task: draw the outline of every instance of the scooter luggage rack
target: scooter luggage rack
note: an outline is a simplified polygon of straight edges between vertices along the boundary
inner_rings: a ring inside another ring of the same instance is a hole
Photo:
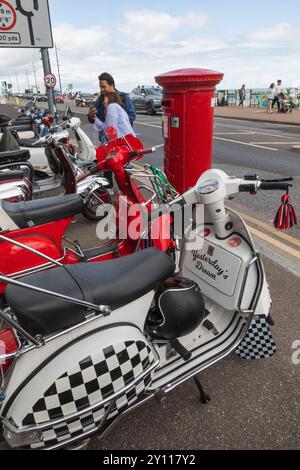
[[[133,177],[139,179],[147,179],[150,181],[152,188],[149,186],[140,186],[139,189],[146,189],[156,195],[144,204],[144,207],[148,205],[156,199],[158,203],[166,204],[171,202],[178,198],[179,194],[175,189],[169,182],[164,172],[152,165],[146,164],[144,166],[144,170],[140,169],[131,169],[125,170]]]

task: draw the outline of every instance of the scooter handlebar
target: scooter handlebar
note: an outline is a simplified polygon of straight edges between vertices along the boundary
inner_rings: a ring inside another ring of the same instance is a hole
[[[129,156],[132,158],[136,158],[141,157],[145,155],[155,153],[156,151],[156,147],[151,147],[153,148],[147,148],[131,152],[129,152]]]
[[[261,190],[281,190],[286,191],[291,187],[293,187],[293,185],[287,182],[261,182],[258,189]]]

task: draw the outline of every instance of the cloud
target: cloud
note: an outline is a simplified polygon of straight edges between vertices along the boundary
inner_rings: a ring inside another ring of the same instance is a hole
[[[110,30],[107,28],[92,26],[89,28],[79,29],[69,24],[64,22],[55,27],[53,31],[53,34],[55,42],[59,48],[69,55],[69,54],[79,56],[83,58],[90,54],[101,51],[101,49],[106,48],[110,39]]]
[[[56,25],[53,31],[58,50],[63,86],[72,83],[77,90],[88,91],[96,91],[98,87],[98,74],[106,70],[115,76],[118,87],[128,92],[138,84],[154,83],[155,76],[173,69],[196,67],[215,69],[225,73],[225,78],[220,86],[228,88],[238,87],[245,82],[250,87],[268,86],[280,74],[285,83],[293,86],[300,85],[300,63],[298,59],[300,42],[300,26],[281,22],[267,27],[262,27],[243,35],[233,33],[228,37],[227,32],[214,31],[207,15],[200,11],[188,11],[180,16],[147,9],[127,12],[113,28],[105,23],[84,28],[77,28],[66,22]],[[10,73],[15,84],[14,73],[18,71],[21,89],[27,88],[26,68],[30,74],[30,84],[35,83],[31,65],[34,59],[39,83],[43,83],[43,73],[38,51],[15,49],[0,49],[0,62],[6,65],[0,69],[0,80],[7,80]],[[52,49],[50,53],[53,72],[57,74],[55,53]]]
[[[292,48],[299,45],[300,41],[300,26],[294,25],[287,23],[279,23],[274,25],[266,27],[262,27],[253,32],[246,35],[241,45],[243,46],[257,48],[279,48],[283,47],[287,45]]]
[[[200,12],[192,11],[188,11],[181,21],[182,24],[190,28],[197,28],[195,29],[201,28],[207,25],[208,21],[209,18],[207,14]]]
[[[144,9],[146,10],[130,11],[125,14],[125,24],[120,27],[120,31],[126,34],[129,39],[133,41],[137,41],[143,44],[159,44],[168,39],[171,33],[178,29],[181,20],[177,17],[172,16],[166,13]]]

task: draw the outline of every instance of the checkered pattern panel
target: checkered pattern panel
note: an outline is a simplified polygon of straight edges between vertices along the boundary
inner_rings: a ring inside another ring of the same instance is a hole
[[[69,440],[80,436],[85,433],[96,429],[101,423],[107,411],[107,407],[102,407],[98,410],[87,414],[81,417],[55,427],[43,433],[43,440],[38,444],[33,445],[29,448],[33,450],[46,449]],[[136,402],[151,382],[151,373],[148,376],[128,392],[120,397],[117,401],[112,411],[108,417],[107,422],[115,420],[121,413],[127,410],[130,406]]]
[[[249,329],[246,335],[236,351],[236,352],[241,358],[248,359],[262,359],[269,358],[277,352],[277,348],[272,335],[270,327],[265,316],[254,316]]]
[[[118,415],[120,407],[127,406],[129,402],[136,399],[136,392],[134,387],[139,376],[148,370],[155,360],[151,350],[144,342],[136,342],[132,341],[111,346],[100,352],[92,354],[56,380],[37,403],[33,406],[32,410],[23,420],[23,426],[32,426],[45,423],[62,418],[66,418],[65,425],[52,430],[45,434],[45,440],[49,442],[53,441],[60,442],[70,437],[77,437],[76,433],[81,434],[83,430],[95,427],[95,423],[101,421],[106,410],[102,407],[100,403],[132,384],[132,389],[124,395],[123,400],[118,399],[116,413]],[[68,416],[79,412],[98,403],[101,409],[95,414],[84,415],[72,421],[68,420]]]

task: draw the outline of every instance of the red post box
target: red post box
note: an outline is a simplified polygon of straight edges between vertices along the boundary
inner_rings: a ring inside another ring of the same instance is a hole
[[[202,69],[183,69],[167,73],[156,77],[156,82],[163,87],[164,92],[163,107],[163,134],[165,142],[165,171],[169,180],[180,194],[195,185],[202,173],[211,168],[212,164],[213,123],[216,85],[223,79],[223,73]]]

